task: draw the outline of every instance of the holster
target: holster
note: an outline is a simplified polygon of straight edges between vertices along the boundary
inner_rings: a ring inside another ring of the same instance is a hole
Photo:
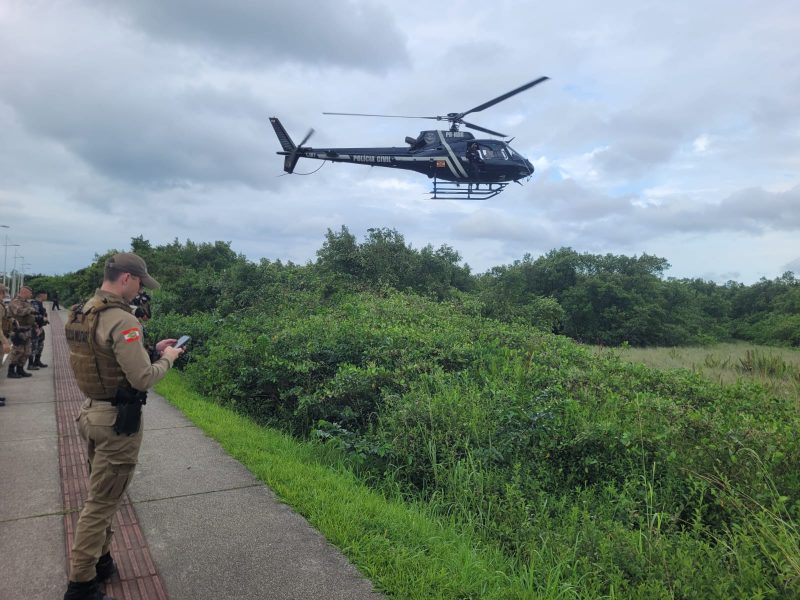
[[[133,435],[139,431],[141,424],[142,407],[146,402],[147,393],[130,388],[117,388],[114,401],[112,403],[117,409],[117,417],[113,427],[114,431],[118,434]]]

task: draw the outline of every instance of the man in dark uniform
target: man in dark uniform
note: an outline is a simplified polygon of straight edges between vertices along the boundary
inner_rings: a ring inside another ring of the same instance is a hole
[[[110,578],[117,571],[109,550],[113,534],[112,521],[133,474],[142,440],[141,409],[147,389],[161,379],[184,350],[172,347],[174,339],[162,340],[155,345],[158,358],[152,363],[144,347],[141,325],[131,312],[130,303],[144,285],[153,289],[160,285],[148,274],[145,261],[132,252],[113,255],[106,261],[103,284],[89,301],[71,308],[65,332],[70,351],[70,361],[78,386],[87,397],[78,416],[78,430],[87,443],[90,473],[88,497],[78,520],[70,559],[69,584],[63,600],[112,600],[101,591],[97,584]]]
[[[150,296],[144,291],[142,291],[133,299],[132,304],[142,310],[147,319],[151,318],[152,315],[150,305]],[[135,315],[139,318],[139,315]]]
[[[8,378],[30,377],[32,375],[24,370],[25,364],[31,353],[31,340],[32,330],[35,324],[35,313],[30,301],[34,291],[28,286],[23,286],[9,305],[7,310],[11,318],[11,332],[10,339],[13,345],[13,350],[9,359]]]
[[[48,314],[43,303],[47,300],[47,292],[43,291],[38,291],[31,303],[35,313],[35,326],[32,333],[32,348],[28,363],[28,370],[37,370],[40,368],[46,368],[49,366],[41,362],[41,356],[43,351],[45,338],[45,325],[49,324]]]
[[[473,179],[477,180],[479,177],[480,164],[483,162],[481,158],[478,144],[473,141],[468,148],[466,155],[470,168],[470,174]]]

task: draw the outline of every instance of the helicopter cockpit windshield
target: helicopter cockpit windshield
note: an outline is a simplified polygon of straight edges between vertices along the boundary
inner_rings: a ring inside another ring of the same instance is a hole
[[[508,150],[501,144],[491,144],[491,145],[484,143],[479,146],[480,157],[484,160],[509,160],[510,156]]]
[[[508,152],[510,152],[512,158],[522,160],[524,160],[523,156],[509,145],[505,145]]]

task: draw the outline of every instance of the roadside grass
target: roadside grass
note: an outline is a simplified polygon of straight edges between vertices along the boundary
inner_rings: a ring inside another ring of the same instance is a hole
[[[394,598],[424,599],[447,598],[532,598],[563,597],[564,590],[555,585],[552,594],[533,593],[535,582],[527,572],[513,578],[515,564],[499,550],[482,544],[469,530],[430,516],[423,505],[390,499],[370,489],[342,464],[330,450],[319,444],[301,442],[284,433],[262,426],[191,391],[180,373],[171,371],[155,389],[276,493],[279,498],[301,514],[348,557],[377,588]]]
[[[670,373],[622,363],[616,357],[630,349],[603,349],[599,361],[567,340],[547,337],[526,353],[488,347],[479,353],[472,371],[434,371],[415,381],[405,393],[387,397],[372,435],[360,437],[330,423],[312,433],[313,442],[304,442],[237,412],[257,398],[250,370],[229,381],[213,375],[227,371],[210,361],[203,373],[211,400],[192,390],[193,376],[172,372],[156,388],[348,556],[378,589],[395,598],[633,598],[800,598],[800,553],[798,531],[796,413],[797,395],[778,399],[748,379],[762,376],[786,385],[794,375],[795,363],[746,344],[737,358],[706,356],[717,349],[704,347],[703,368],[736,369],[735,383],[717,387],[686,371]],[[360,392],[363,382],[351,365],[326,383],[319,398],[327,402],[342,392]],[[685,349],[663,349],[663,356],[676,362],[659,367],[702,370],[677,361]],[[366,459],[387,457],[387,471],[372,470]],[[309,338],[331,328],[327,322],[307,332]],[[343,354],[335,339],[322,346]],[[261,375],[273,373],[270,361],[263,361]],[[306,348],[292,339],[292,348]]]
[[[630,362],[641,363],[657,369],[687,369],[698,373],[708,380],[723,384],[733,384],[743,380],[747,381],[754,380],[763,384],[771,391],[790,398],[800,398],[800,349],[755,345],[743,342],[732,342],[708,346],[635,348],[628,346],[603,350],[615,353],[622,359]]]

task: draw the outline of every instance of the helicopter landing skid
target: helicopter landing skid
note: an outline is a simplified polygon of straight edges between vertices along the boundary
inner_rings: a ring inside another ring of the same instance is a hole
[[[487,200],[497,195],[503,191],[509,182],[489,183],[460,183],[449,181],[442,181],[434,178],[431,192],[431,199],[460,200]]]

